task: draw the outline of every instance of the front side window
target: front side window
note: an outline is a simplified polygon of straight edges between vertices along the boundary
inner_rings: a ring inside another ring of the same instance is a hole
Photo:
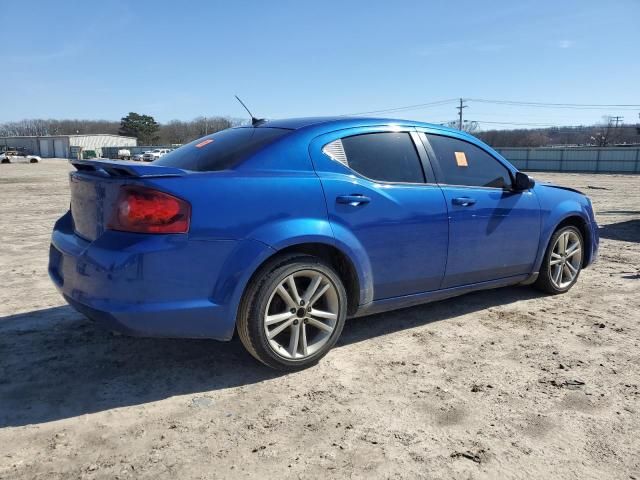
[[[410,134],[405,132],[380,132],[346,137],[325,145],[323,152],[331,158],[347,166],[367,178],[378,181],[400,183],[424,183],[425,179],[419,157]]]
[[[511,179],[508,169],[495,158],[480,148],[470,143],[446,136],[425,134],[436,155],[440,172],[439,182],[444,184],[455,185],[484,187],[501,188],[505,189],[511,187]]]

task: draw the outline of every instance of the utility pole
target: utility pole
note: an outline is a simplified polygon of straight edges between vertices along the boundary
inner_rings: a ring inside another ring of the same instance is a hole
[[[458,114],[459,118],[458,123],[458,129],[462,131],[463,121],[463,109],[468,107],[464,103],[464,102],[463,98],[459,98],[459,106],[455,108],[458,109]]]
[[[616,132],[612,135],[611,142],[615,144],[615,143],[619,138],[619,132],[618,128],[622,123],[622,121],[624,117],[620,116],[612,116],[614,117],[610,117],[610,121],[615,123],[614,128],[614,132]]]
[[[609,119],[613,122],[615,122],[615,124],[614,128],[618,128],[619,125],[622,121],[624,117],[620,116],[613,116]]]
[[[623,119],[623,116],[608,116],[607,126],[604,134],[601,134],[598,140],[598,146],[605,147],[615,139],[614,132],[616,132]]]

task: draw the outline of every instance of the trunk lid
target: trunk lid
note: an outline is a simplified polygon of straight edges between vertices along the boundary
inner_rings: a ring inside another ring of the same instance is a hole
[[[177,168],[127,162],[100,160],[96,161],[80,160],[72,160],[72,165],[78,170],[70,174],[71,204],[71,211],[75,234],[89,241],[93,241],[103,234],[113,214],[119,195],[121,186],[128,184],[141,184],[145,178],[172,177],[181,177],[187,173]]]

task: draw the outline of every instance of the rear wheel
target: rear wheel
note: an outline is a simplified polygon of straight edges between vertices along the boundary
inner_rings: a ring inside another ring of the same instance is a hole
[[[239,336],[246,349],[256,358],[270,367],[282,370],[298,370],[317,363],[335,344],[341,333],[346,316],[347,305],[346,294],[342,281],[333,268],[318,258],[305,255],[291,255],[272,261],[259,271],[247,289],[240,308],[237,327]]]
[[[538,278],[535,284],[536,287],[549,293],[556,294],[567,292],[576,282],[581,271],[584,251],[584,243],[581,232],[575,226],[567,226],[556,231],[552,237],[544,257],[542,267]]]

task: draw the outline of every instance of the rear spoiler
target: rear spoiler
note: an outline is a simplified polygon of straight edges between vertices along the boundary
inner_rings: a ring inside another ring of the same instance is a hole
[[[100,174],[106,174],[112,177],[132,177],[136,178],[161,177],[170,177],[183,176],[187,173],[179,168],[158,165],[148,164],[130,161],[99,160],[70,160],[70,162],[78,171],[85,172],[94,172]]]

